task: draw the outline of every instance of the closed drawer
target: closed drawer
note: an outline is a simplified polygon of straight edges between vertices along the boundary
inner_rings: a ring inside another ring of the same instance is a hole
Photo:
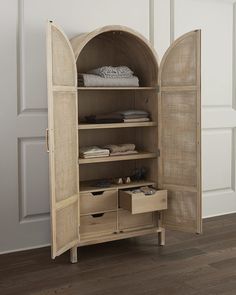
[[[167,190],[160,190],[155,193],[156,194],[150,195],[146,195],[143,193],[132,193],[132,191],[119,191],[119,201],[120,207],[129,211],[133,214],[137,214],[141,213],[157,211],[167,209]]]
[[[119,230],[129,230],[136,229],[136,228],[140,229],[148,227],[153,227],[154,225],[153,213],[145,213],[136,215],[132,215],[129,211],[120,209],[118,212],[118,222]]]
[[[81,193],[80,196],[80,213],[83,214],[98,212],[102,212],[110,210],[116,210],[117,208],[117,197],[118,193],[117,190],[109,190],[107,191],[102,191],[91,193]]]
[[[94,235],[99,235],[103,233],[111,233],[116,232],[117,228],[117,212],[106,212],[108,213],[97,214],[82,216],[81,215],[80,226],[80,232],[83,236],[83,234]]]

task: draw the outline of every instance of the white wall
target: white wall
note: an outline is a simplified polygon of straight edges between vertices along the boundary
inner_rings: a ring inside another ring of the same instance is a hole
[[[0,11],[0,34],[2,42],[0,60],[1,94],[0,125],[1,145],[0,168],[0,252],[13,251],[19,249],[37,247],[50,243],[48,170],[48,156],[45,150],[44,134],[47,123],[47,114],[45,44],[45,19],[52,19],[61,26],[69,37],[108,24],[118,24],[130,26],[140,32],[152,41],[161,58],[172,41],[185,32],[198,28],[202,29],[202,71],[203,179],[203,213],[204,217],[236,212],[235,173],[235,140],[236,114],[233,108],[236,104],[236,85],[235,81],[236,57],[236,46],[235,29],[236,11],[234,1],[221,0],[99,0],[6,0]]]

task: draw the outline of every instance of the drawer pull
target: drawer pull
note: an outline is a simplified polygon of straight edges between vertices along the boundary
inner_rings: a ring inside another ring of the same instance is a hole
[[[95,192],[92,192],[92,195],[97,196],[97,195],[101,195],[105,192],[103,191],[99,191]]]
[[[98,218],[103,216],[105,214],[103,213],[99,213],[95,214],[90,215],[94,218]]]

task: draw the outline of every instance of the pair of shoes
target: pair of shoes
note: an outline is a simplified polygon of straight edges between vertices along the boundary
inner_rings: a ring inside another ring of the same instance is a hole
[[[124,178],[120,178],[114,179],[114,182],[117,184],[127,184],[131,182],[131,181],[130,177],[126,177]]]

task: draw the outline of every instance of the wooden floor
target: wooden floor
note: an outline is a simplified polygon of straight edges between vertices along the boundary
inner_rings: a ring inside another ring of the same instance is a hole
[[[80,262],[71,266],[67,252],[53,262],[50,258],[50,249],[46,248],[4,255],[0,255],[0,295],[10,294],[25,295],[29,294],[40,295],[64,294],[69,295],[85,295],[89,294],[100,295],[153,294],[157,295],[166,294],[182,295],[223,294],[236,294],[236,214],[205,220],[203,228],[205,234],[197,235],[174,232],[167,232],[167,246],[158,248],[156,236],[136,238],[80,248],[79,253]]]

